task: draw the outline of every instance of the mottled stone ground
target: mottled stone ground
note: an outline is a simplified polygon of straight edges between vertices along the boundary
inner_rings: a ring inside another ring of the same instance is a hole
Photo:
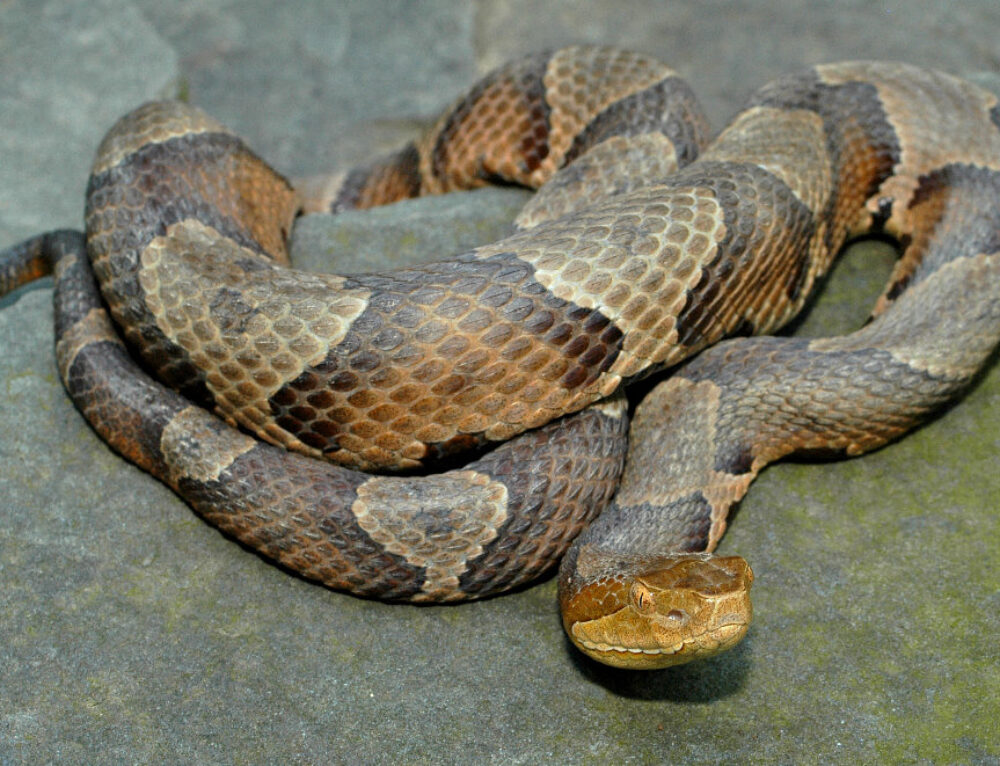
[[[745,644],[717,661],[651,674],[617,672],[582,661],[561,637],[553,581],[489,602],[448,608],[389,606],[328,592],[277,569],[216,533],[165,488],[107,450],[76,413],[58,383],[52,356],[51,295],[48,281],[0,301],[0,763],[49,762],[720,763],[997,763],[1000,756],[1000,529],[1000,378],[995,363],[961,403],[905,440],[863,459],[822,465],[787,464],[768,469],[744,502],[722,548],[745,555],[754,565],[756,621]],[[529,2],[320,2],[97,0],[8,0],[0,12],[0,247],[55,225],[80,225],[86,171],[99,138],[117,116],[148,97],[181,93],[233,126],[283,171],[298,175],[344,165],[402,141],[483,70],[517,53],[573,42],[612,42],[657,54],[690,78],[718,126],[753,88],[780,73],[809,63],[844,58],[896,58],[932,65],[997,85],[999,6],[994,0],[971,2],[672,2]],[[307,219],[298,235],[313,267],[357,269],[407,258],[440,256],[502,231],[521,198],[509,190],[404,204],[371,216],[351,215],[331,226]],[[854,327],[886,272],[887,258],[868,247],[846,262],[801,331],[824,335]]]

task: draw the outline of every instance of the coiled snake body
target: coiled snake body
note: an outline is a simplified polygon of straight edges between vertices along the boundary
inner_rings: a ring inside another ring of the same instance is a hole
[[[947,75],[897,63],[845,63],[817,67],[770,83],[706,147],[706,124],[687,86],[659,62],[621,50],[576,47],[529,57],[493,72],[451,107],[422,140],[367,168],[293,187],[211,117],[178,102],[149,103],[118,121],[98,150],[87,192],[86,237],[69,231],[43,235],[8,250],[0,264],[0,295],[55,266],[58,362],[65,386],[94,429],[115,449],[171,486],[210,522],[264,554],[325,585],[387,600],[442,601],[487,596],[529,581],[562,557],[559,586],[564,626],[577,647],[606,664],[660,668],[730,647],[747,632],[751,573],[742,558],[713,556],[729,511],[765,463],[802,449],[860,454],[899,436],[964,388],[1000,339],[1000,109],[995,96]],[[286,235],[299,212],[360,207],[494,181],[540,187],[509,238],[437,263],[390,273],[340,277],[287,269]],[[818,340],[760,337],[793,318],[848,237],[873,233],[895,238],[903,253],[869,324],[851,335]],[[428,476],[371,476],[354,470],[431,467],[443,455],[508,439],[463,468]],[[638,407],[625,457],[624,382],[685,362]],[[102,307],[101,296],[128,345],[163,386],[137,368]]]

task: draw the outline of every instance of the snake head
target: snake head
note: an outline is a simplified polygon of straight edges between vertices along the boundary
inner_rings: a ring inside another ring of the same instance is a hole
[[[561,576],[560,595],[564,626],[571,641],[587,656],[610,666],[635,669],[658,669],[712,656],[735,646],[746,634],[752,614],[749,592],[754,576],[745,559],[733,556],[722,557],[711,554],[684,554],[627,558],[598,556],[599,560],[590,560],[594,552],[583,549]]]

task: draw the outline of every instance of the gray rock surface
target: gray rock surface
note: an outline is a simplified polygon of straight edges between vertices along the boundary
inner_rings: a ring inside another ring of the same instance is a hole
[[[0,301],[0,763],[42,762],[649,763],[997,763],[1000,758],[1000,537],[996,509],[1000,500],[1000,377],[994,363],[965,399],[913,435],[870,456],[840,463],[777,465],[764,473],[738,512],[721,550],[744,554],[754,565],[756,622],[743,645],[715,661],[648,674],[613,671],[580,659],[561,635],[552,580],[506,597],[455,607],[390,606],[330,592],[289,575],[219,535],[163,486],[111,453],[79,418],[58,382],[52,355],[51,292],[45,280]],[[44,228],[80,223],[87,168],[100,136],[117,116],[143,100],[176,90],[233,126],[285,173],[302,174],[345,165],[405,139],[487,67],[527,50],[573,42],[609,42],[655,53],[689,77],[717,123],[769,77],[806,64],[838,58],[900,58],[997,83],[999,7],[996,3],[740,1],[705,3],[515,1],[294,3],[137,0],[10,0],[0,10],[0,247]],[[332,222],[307,217],[297,230],[297,249],[313,268],[363,269],[400,259],[437,257],[502,233],[522,197],[503,191],[477,193],[460,200],[422,200]],[[884,249],[864,246],[839,267],[818,305],[796,330],[816,335],[847,331],[861,320],[889,265]]]

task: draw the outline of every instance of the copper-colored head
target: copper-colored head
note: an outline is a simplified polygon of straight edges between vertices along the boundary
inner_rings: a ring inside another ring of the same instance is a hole
[[[682,554],[643,559],[633,563],[618,562],[618,572],[607,573],[576,589],[563,602],[564,626],[572,642],[589,657],[611,666],[636,669],[657,669],[708,657],[735,646],[746,634],[752,615],[749,591],[754,577],[749,566],[741,557],[718,557],[711,554]]]

